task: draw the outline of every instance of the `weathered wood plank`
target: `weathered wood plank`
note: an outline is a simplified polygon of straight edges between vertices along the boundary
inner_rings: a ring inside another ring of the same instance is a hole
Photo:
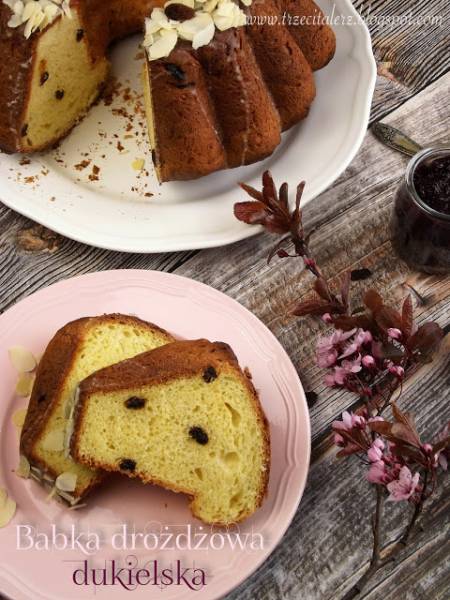
[[[376,120],[387,114],[444,74],[450,69],[450,6],[447,0],[433,0],[419,3],[415,0],[392,0],[388,2],[381,0],[353,0],[353,4],[366,20],[371,33],[374,53],[378,66],[378,78],[372,110],[371,120]]]

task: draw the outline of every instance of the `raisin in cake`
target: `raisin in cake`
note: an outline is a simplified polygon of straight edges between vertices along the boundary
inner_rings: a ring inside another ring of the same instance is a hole
[[[231,168],[256,162],[270,155],[280,143],[282,132],[305,118],[315,95],[313,71],[324,67],[334,55],[336,37],[313,0],[179,0],[46,0],[0,0],[0,90],[0,150],[8,152],[33,152],[49,148],[65,136],[100,95],[109,74],[108,49],[111,43],[131,33],[145,30],[144,92],[150,144],[159,181],[194,179],[220,169]]]
[[[156,326],[131,316],[115,314],[79,319],[66,325],[58,331],[48,345],[39,365],[21,437],[21,452],[29,460],[33,474],[46,483],[53,483],[62,473],[72,473],[76,475],[76,486],[68,499],[73,503],[77,501],[102,479],[102,475],[96,471],[73,462],[68,453],[69,419],[78,383],[96,370],[173,341],[173,337]]]
[[[241,370],[230,347],[222,343],[199,340],[175,342],[97,372],[80,383],[70,450],[74,459],[89,467],[119,472],[190,496],[192,513],[205,522],[224,525],[238,522],[252,514],[260,505],[265,494],[269,475],[270,454],[268,425],[256,393],[250,380]]]

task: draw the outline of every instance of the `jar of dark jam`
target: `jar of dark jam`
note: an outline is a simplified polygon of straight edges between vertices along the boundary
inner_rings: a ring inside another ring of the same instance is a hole
[[[443,148],[426,148],[413,157],[408,166],[405,177],[397,191],[392,222],[393,244],[400,257],[413,268],[429,273],[450,273],[450,147]]]

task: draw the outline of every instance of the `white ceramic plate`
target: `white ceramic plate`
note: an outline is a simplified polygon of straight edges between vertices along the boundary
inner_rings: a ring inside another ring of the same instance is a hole
[[[236,185],[239,180],[258,187],[262,171],[270,168],[277,182],[288,181],[293,187],[302,179],[308,181],[303,201],[309,201],[326,189],[346,168],[360,147],[367,127],[376,74],[369,33],[364,24],[336,25],[337,51],[333,62],[317,74],[317,97],[307,120],[284,134],[282,143],[275,153],[265,161],[247,167],[219,172],[193,182],[166,183],[160,186],[154,177],[142,111],[138,111],[132,122],[128,115],[134,110],[140,90],[140,61],[136,59],[140,35],[130,38],[116,47],[112,56],[114,72],[120,82],[131,89],[131,98],[124,103],[123,97],[107,106],[101,101],[57,150],[33,156],[30,163],[24,165],[19,155],[0,155],[0,199],[4,204],[26,216],[70,238],[103,248],[133,252],[160,252],[224,245],[250,236],[259,231],[237,221],[233,215],[232,205],[245,196]],[[319,0],[319,4],[328,15],[358,18],[350,0]],[[134,159],[145,159],[145,168],[150,174],[139,173],[132,166]],[[101,168],[97,180],[91,181],[93,164]],[[90,161],[89,166],[75,168],[84,160]],[[125,106],[127,115],[116,113]]]

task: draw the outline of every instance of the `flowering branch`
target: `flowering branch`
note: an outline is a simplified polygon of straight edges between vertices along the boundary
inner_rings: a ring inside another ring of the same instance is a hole
[[[349,600],[358,596],[370,578],[381,568],[393,560],[398,552],[407,544],[427,499],[431,496],[436,486],[438,468],[447,469],[450,445],[450,422],[436,443],[421,443],[412,414],[401,411],[393,400],[394,393],[402,391],[404,380],[425,363],[431,361],[444,336],[444,331],[435,322],[428,322],[418,327],[414,322],[412,297],[408,294],[399,310],[389,307],[375,289],[368,289],[363,296],[363,306],[353,307],[350,295],[351,279],[365,279],[365,269],[345,274],[336,291],[331,287],[310,251],[302,223],[301,200],[305,185],[304,181],[297,187],[294,210],[289,209],[287,183],[282,184],[278,192],[269,172],[264,172],[262,192],[244,184],[240,184],[253,200],[234,204],[234,215],[245,223],[262,225],[268,232],[282,236],[268,256],[269,263],[275,255],[282,259],[297,257],[302,260],[306,269],[314,276],[313,295],[294,306],[293,315],[319,317],[334,329],[333,334],[319,339],[317,345],[317,364],[326,371],[324,382],[328,387],[339,388],[357,395],[364,405],[355,413],[344,412],[341,420],[333,422],[334,442],[339,449],[338,458],[356,455],[368,468],[365,478],[376,488],[376,503],[373,521],[373,545],[372,556],[368,569],[342,600]],[[407,502],[415,506],[411,518],[400,540],[382,557],[381,525],[384,504],[386,502]],[[384,414],[390,406],[393,420],[388,421]]]

